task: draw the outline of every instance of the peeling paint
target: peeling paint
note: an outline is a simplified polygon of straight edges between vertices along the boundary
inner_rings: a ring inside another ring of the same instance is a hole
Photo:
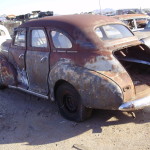
[[[16,75],[17,77],[16,72],[12,65],[8,63],[9,62],[5,59],[7,58],[4,58],[1,54],[0,57],[0,79],[2,83],[0,84],[8,86],[6,85],[16,85]]]

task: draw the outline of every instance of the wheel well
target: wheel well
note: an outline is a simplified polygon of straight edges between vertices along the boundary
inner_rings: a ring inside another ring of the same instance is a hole
[[[54,96],[56,101],[56,92],[58,87],[63,84],[66,83],[70,84],[70,83],[64,80],[59,80],[55,83],[54,90]]]

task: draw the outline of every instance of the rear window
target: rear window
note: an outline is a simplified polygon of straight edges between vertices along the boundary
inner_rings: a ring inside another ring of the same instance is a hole
[[[123,38],[129,37],[133,36],[132,32],[126,27],[124,25],[118,24],[111,24],[107,25],[101,26],[95,29],[96,34],[98,35],[100,39],[105,40],[113,40]]]

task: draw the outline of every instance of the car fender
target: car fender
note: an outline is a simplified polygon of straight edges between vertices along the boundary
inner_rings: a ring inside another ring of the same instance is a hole
[[[72,63],[71,60],[65,59],[61,59],[59,62],[52,67],[49,76],[50,98],[53,100],[55,99],[54,92],[55,86],[58,81],[63,80],[69,83],[74,86],[79,93],[81,97],[83,105],[90,108],[107,109],[118,109],[118,108],[123,101],[123,96],[121,88],[113,81],[106,76],[96,72],[83,67],[77,66]]]
[[[1,54],[0,55],[0,83],[1,81],[0,85],[1,84],[5,86],[12,85],[16,85],[17,81],[16,79],[17,75],[16,71],[12,64],[9,63],[6,57]]]

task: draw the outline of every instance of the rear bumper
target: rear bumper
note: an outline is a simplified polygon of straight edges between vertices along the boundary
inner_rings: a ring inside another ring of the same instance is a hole
[[[133,101],[127,102],[122,104],[118,109],[122,111],[132,111],[142,109],[148,106],[150,106],[150,96],[146,96],[148,97],[141,98]]]

